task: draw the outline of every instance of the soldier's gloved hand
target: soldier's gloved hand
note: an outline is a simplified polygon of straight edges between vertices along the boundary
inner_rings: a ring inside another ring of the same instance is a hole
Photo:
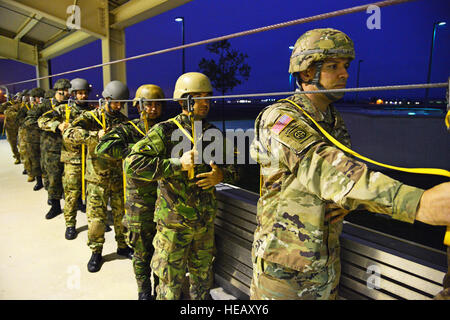
[[[198,151],[194,150],[190,150],[190,151],[184,153],[180,159],[180,160],[182,167],[182,171],[188,171],[194,167],[194,164],[195,160],[198,156]]]
[[[202,179],[196,182],[197,186],[201,187],[202,189],[206,189],[210,188],[223,181],[223,173],[221,169],[216,165],[215,165],[213,161],[210,161],[209,165],[211,166],[212,170],[212,171],[206,173],[202,173],[195,176],[197,178]]]
[[[98,132],[98,138],[101,139],[106,133],[106,131],[102,129],[99,131]]]
[[[58,125],[58,129],[59,129],[61,133],[65,133],[63,132],[68,128],[70,124],[65,122],[63,122]]]
[[[432,225],[445,225],[450,226],[450,182],[446,182],[438,185],[432,188],[425,191],[422,196],[420,201],[418,210],[416,214],[416,220]]]

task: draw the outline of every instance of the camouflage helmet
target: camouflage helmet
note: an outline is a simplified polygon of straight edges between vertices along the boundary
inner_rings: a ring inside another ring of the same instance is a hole
[[[55,83],[53,87],[53,89],[57,90],[61,90],[68,89],[71,87],[70,81],[67,79],[58,79]]]
[[[164,99],[165,97],[163,90],[158,86],[157,85],[149,84],[144,84],[146,85],[142,85],[137,89],[133,104],[133,106],[136,106],[140,98],[147,99]]]
[[[44,98],[49,99],[53,98],[56,92],[54,89],[48,89],[45,94],[44,97]]]
[[[346,34],[338,30],[330,28],[323,29],[315,29],[308,31],[298,38],[294,46],[290,60],[289,73],[294,73],[306,70],[315,62],[322,61],[328,58],[350,58],[352,61],[355,57],[355,54],[353,42]]]
[[[30,94],[30,90],[26,89],[24,89],[21,93],[22,96],[29,96]]]
[[[191,93],[214,92],[209,78],[205,75],[201,73],[195,72],[190,72],[182,75],[177,79],[173,96],[174,99],[180,99],[184,94]]]
[[[45,93],[45,90],[41,88],[37,87],[39,88],[33,88],[30,92],[30,96],[33,97],[44,97]]]
[[[91,89],[90,85],[87,80],[80,78],[76,78],[70,81],[71,86],[69,91],[72,93],[75,91],[81,90],[85,90],[89,92]]]
[[[103,98],[110,98],[113,100],[125,100],[129,99],[129,92],[128,88],[125,84],[120,81],[116,80],[109,82],[105,87],[102,93]]]

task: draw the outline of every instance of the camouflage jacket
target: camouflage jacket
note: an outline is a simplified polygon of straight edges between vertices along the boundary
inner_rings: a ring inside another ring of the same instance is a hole
[[[423,190],[405,185],[378,172],[369,171],[366,165],[341,151],[325,138],[310,120],[296,107],[285,101],[268,107],[261,112],[255,121],[255,138],[251,146],[251,156],[261,165],[262,181],[261,196],[257,205],[257,228],[254,236],[253,255],[289,268],[305,272],[319,270],[339,260],[339,236],[342,230],[342,222],[330,224],[330,219],[324,216],[334,210],[346,210],[365,209],[370,211],[389,215],[396,219],[410,223],[414,221],[416,212]],[[325,114],[316,109],[306,96],[297,94],[288,98],[301,106],[329,133],[344,145],[350,148],[350,138],[342,118],[334,107],[330,106]]]
[[[99,108],[89,111],[84,112],[74,119],[69,128],[64,131],[63,136],[64,143],[75,145],[85,144],[86,148],[86,180],[93,183],[100,184],[107,184],[113,181],[122,183],[122,165],[121,160],[113,160],[100,157],[95,153],[95,149],[99,141],[98,134],[102,127],[98,121],[102,122],[102,113],[105,117],[106,131],[108,131],[120,124],[128,121],[128,118],[120,112],[114,113],[109,113]]]
[[[180,140],[172,141],[172,135],[176,130],[180,131],[174,121],[168,120],[157,124],[150,129],[145,138],[135,144],[130,155],[125,160],[124,169],[127,177],[150,182],[158,181],[159,185],[155,213],[155,222],[174,227],[197,227],[213,221],[217,207],[215,188],[203,190],[196,185],[197,177],[189,181],[187,171],[182,171],[180,159],[184,149],[175,149]],[[218,165],[223,171],[224,183],[232,183],[238,180],[238,173],[235,165]],[[174,117],[188,133],[192,135],[191,124],[188,117],[182,113]],[[210,172],[211,168],[207,163],[195,165],[195,174]],[[202,124],[202,133],[216,127],[204,120]]]
[[[41,151],[48,151],[57,153],[61,153],[62,139],[60,132],[54,133],[56,132],[43,131],[38,125],[38,119],[44,114],[49,111],[53,109],[51,102],[48,100],[44,100],[44,102],[36,106],[28,111],[25,119],[24,124],[27,128],[33,128],[33,130],[38,130],[40,133],[40,137]]]
[[[39,127],[44,131],[53,133],[61,136],[61,131],[57,128],[60,124],[66,121],[66,114],[69,116],[68,119],[70,123],[83,112],[87,110],[91,110],[95,107],[88,105],[78,105],[75,103],[69,110],[67,104],[60,104],[56,106],[53,110],[48,111],[38,118],[38,123]],[[81,144],[71,144],[63,140],[61,150],[61,162],[68,163],[77,164],[81,164]]]
[[[157,190],[158,184],[156,181],[152,182],[133,178],[126,175],[126,186],[125,190],[126,204],[125,202],[126,213],[124,223],[128,229],[138,233],[143,223],[152,223],[154,216],[155,203],[157,198]],[[136,119],[132,121],[139,129],[141,133],[130,123],[121,124],[103,136],[96,148],[97,155],[113,159],[119,159],[123,160],[131,151],[131,149],[137,142],[145,137],[146,127],[142,119]],[[157,121],[148,121],[147,128],[152,127]]]
[[[15,106],[18,102],[9,101],[4,103],[0,106],[0,113],[3,113],[5,116],[4,121],[6,128],[11,129],[17,129],[18,127],[16,120],[17,115],[17,111],[18,111]]]

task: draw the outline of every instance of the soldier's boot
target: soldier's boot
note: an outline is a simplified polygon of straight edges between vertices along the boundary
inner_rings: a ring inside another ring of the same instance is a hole
[[[49,199],[51,207],[45,217],[47,219],[51,219],[57,216],[62,213],[61,207],[60,204],[60,200],[56,199]]]
[[[112,229],[109,225],[105,223],[105,232],[109,232],[113,230]]]
[[[27,175],[28,173],[26,169],[24,169],[22,173],[23,175]]]
[[[29,175],[27,181],[27,182],[31,182],[35,181],[35,177]]]
[[[125,257],[129,259],[132,259],[134,251],[129,247],[128,246],[124,248],[118,248],[117,250],[117,254]]]
[[[42,177],[40,176],[36,176],[36,181],[37,181],[33,189],[35,191],[37,191],[43,188],[44,186],[42,181]]]
[[[151,295],[151,291],[144,291],[146,292],[142,292],[138,293],[138,300],[154,300],[157,298],[153,295]]]
[[[81,196],[79,199],[78,197],[77,204],[77,210],[79,210],[84,213],[86,213],[86,205],[84,204],[83,203]]]
[[[14,163],[15,165],[16,163],[16,165],[21,163],[20,160],[21,159],[16,159]]]
[[[52,205],[51,200],[52,199],[48,199],[47,204],[51,206]]]
[[[88,263],[87,267],[89,272],[97,272],[100,270],[102,262],[102,257],[101,253],[102,252],[98,253],[93,252],[91,257]]]
[[[77,234],[77,232],[74,226],[70,227],[68,227],[66,228],[65,237],[68,240],[72,240],[76,238]]]

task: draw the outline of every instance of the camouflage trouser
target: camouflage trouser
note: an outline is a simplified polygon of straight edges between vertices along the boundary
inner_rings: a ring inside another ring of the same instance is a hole
[[[122,219],[124,215],[124,201],[123,188],[122,184],[97,184],[87,181],[87,203],[86,210],[88,222],[88,245],[93,252],[101,253],[105,240],[104,236],[106,223],[107,223],[107,208],[108,200],[110,200],[114,224],[115,238],[119,248],[124,248],[127,246],[125,240]]]
[[[132,259],[134,271],[137,283],[139,293],[151,291],[151,272],[150,263],[154,250],[152,242],[156,232],[156,225],[153,221],[153,212],[148,212],[148,219],[145,218],[141,212],[141,220],[147,220],[146,222],[142,222],[140,226],[137,230],[126,230],[126,241],[128,245],[134,249],[133,259]]]
[[[189,291],[192,300],[203,300],[208,298],[209,291],[213,285],[212,265],[214,250],[214,223],[210,222],[205,226],[196,228],[163,226],[158,224],[156,234],[153,243],[155,250],[151,263],[151,267],[159,278],[159,284],[157,288],[157,300],[179,300],[187,268],[189,273],[190,287]]]
[[[337,299],[340,274],[340,261],[335,262],[333,265],[318,272],[302,272],[284,267],[278,264],[269,262],[258,257],[253,259],[253,276],[250,291],[250,300],[333,300]]]
[[[29,158],[28,154],[27,154],[26,129],[25,129],[21,127],[18,131],[18,145],[20,156],[21,161],[24,165],[24,169],[30,174],[31,170]]]
[[[32,141],[34,142],[28,142],[27,145],[27,153],[29,157],[30,165],[30,170],[29,174],[34,177],[41,176],[42,174],[40,163],[40,156],[41,158],[40,149],[40,142],[36,142]]]
[[[7,139],[11,147],[12,152],[15,159],[20,160],[20,154],[18,148],[18,128],[16,127],[10,127],[6,126],[5,131],[6,131]]]
[[[63,191],[62,178],[64,167],[63,163],[60,160],[61,154],[56,152],[47,151],[42,155],[42,162],[43,172],[46,172],[46,179],[48,182],[48,198],[50,199],[61,200]]]
[[[76,218],[78,205],[77,203],[78,199],[81,195],[82,185],[82,176],[81,171],[82,169],[81,164],[64,163],[64,171],[62,181],[63,185],[65,202],[64,207],[64,215],[66,227],[76,227]]]

